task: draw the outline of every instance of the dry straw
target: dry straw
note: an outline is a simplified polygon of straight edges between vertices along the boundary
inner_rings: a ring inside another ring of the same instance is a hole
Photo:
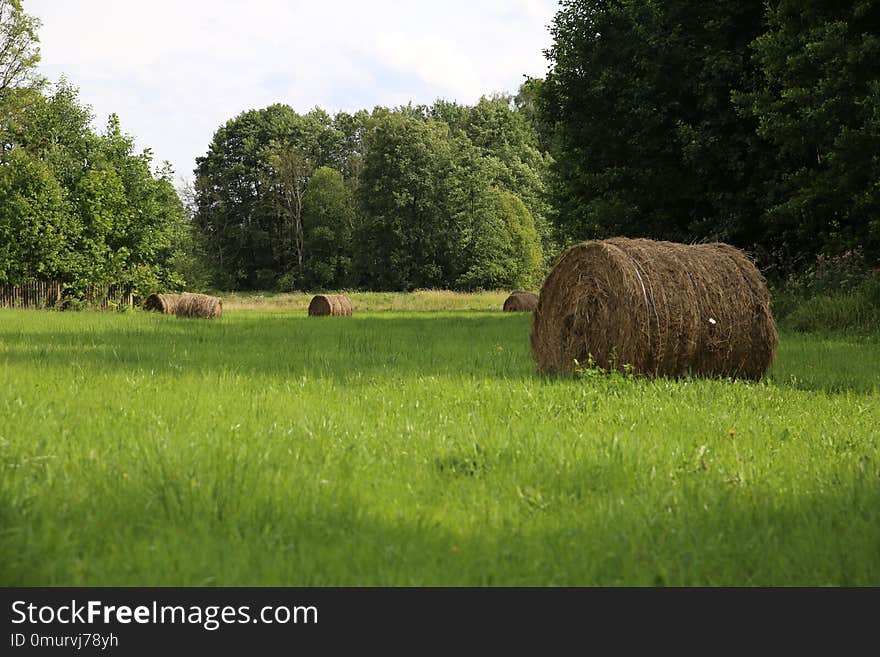
[[[351,316],[353,311],[353,306],[351,301],[346,295],[316,295],[311,301],[309,305],[308,312],[309,316]]]
[[[536,294],[526,291],[517,290],[511,293],[504,302],[503,307],[503,312],[528,312],[533,311],[537,308],[538,298]]]
[[[176,308],[181,294],[151,294],[146,299],[143,306],[144,310],[154,312],[158,312],[164,314],[175,314]]]
[[[618,238],[580,243],[564,251],[543,285],[534,318],[530,345],[539,370],[567,374],[591,361],[600,367],[658,376],[696,375],[760,379],[772,364],[778,340],[765,281],[753,263],[740,251],[723,243],[688,245],[639,239]]]
[[[175,312],[178,317],[188,317],[216,319],[221,317],[223,309],[222,304],[222,300],[218,297],[201,294],[184,293],[180,295]]]

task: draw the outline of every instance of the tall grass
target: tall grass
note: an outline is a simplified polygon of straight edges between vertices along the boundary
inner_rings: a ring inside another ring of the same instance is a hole
[[[800,332],[823,331],[868,334],[880,333],[880,273],[862,273],[853,281],[846,279],[827,282],[808,278],[806,283],[797,278],[773,292],[773,313],[782,328]]]
[[[770,381],[759,384],[718,380],[644,380],[612,376],[557,380],[537,375],[528,354],[528,315],[481,312],[427,313],[362,311],[351,318],[308,318],[301,312],[231,312],[214,322],[144,314],[70,314],[0,311],[0,584],[9,585],[880,585],[880,371],[880,338],[784,334]]]
[[[805,299],[786,299],[778,304],[783,308],[780,318],[780,324],[785,328],[801,332],[824,331],[871,334],[880,332],[880,281],[874,290],[874,286],[867,286],[848,292],[820,295]]]

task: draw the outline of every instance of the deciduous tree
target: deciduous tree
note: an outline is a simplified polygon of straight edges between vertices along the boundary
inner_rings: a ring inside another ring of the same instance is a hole
[[[20,0],[0,0],[0,102],[11,89],[32,84],[40,79],[35,68],[40,58],[38,32],[41,21],[25,13]]]

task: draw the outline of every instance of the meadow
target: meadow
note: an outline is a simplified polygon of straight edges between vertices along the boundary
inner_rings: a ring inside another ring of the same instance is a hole
[[[293,294],[280,300],[230,299],[224,317],[214,322],[142,313],[0,311],[0,585],[307,586],[880,585],[880,334],[782,332],[779,353],[769,378],[758,384],[723,380],[650,380],[588,371],[570,380],[536,374],[528,346],[530,315],[501,313],[495,296],[420,302],[394,296],[357,299],[354,318],[308,318]]]

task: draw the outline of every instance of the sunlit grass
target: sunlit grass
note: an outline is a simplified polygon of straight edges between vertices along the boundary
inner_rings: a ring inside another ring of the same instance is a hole
[[[143,314],[0,312],[0,584],[12,585],[879,585],[880,574],[880,339],[784,334],[770,381],[759,384],[710,380],[648,380],[606,376],[574,380],[537,376],[528,349],[529,316],[496,312],[359,312],[350,318],[307,318],[303,312],[230,312],[215,322]]]

